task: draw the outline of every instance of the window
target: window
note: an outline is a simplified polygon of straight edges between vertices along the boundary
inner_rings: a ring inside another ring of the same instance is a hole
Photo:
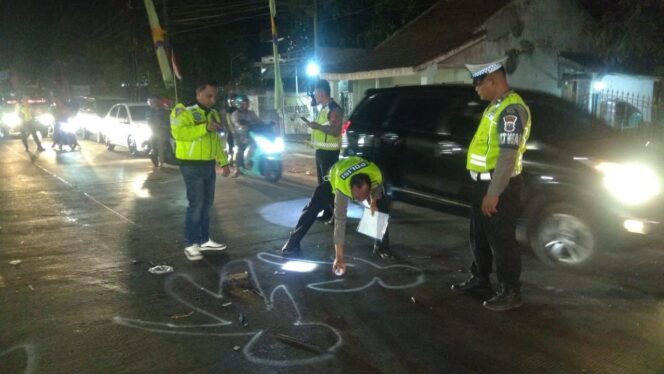
[[[393,102],[395,95],[391,93],[378,93],[366,97],[360,104],[357,109],[351,117],[352,127],[355,128],[376,128],[382,126]]]
[[[132,121],[146,121],[148,117],[150,107],[146,105],[143,105],[139,106],[130,106],[130,110]]]
[[[451,102],[445,97],[437,97],[433,96],[429,97],[406,96],[399,99],[397,104],[393,111],[389,125],[390,127],[406,129],[425,132],[437,132],[445,126],[446,118],[449,114],[450,106]]]
[[[120,106],[118,106],[118,113],[117,118],[119,122],[123,123],[127,123],[130,121],[129,120],[126,108],[122,105]]]
[[[111,118],[115,118],[117,117],[118,109],[119,111],[119,106],[115,106],[114,108],[113,106],[109,112],[108,117]]]
[[[452,137],[471,140],[478,127],[485,109],[487,103],[483,103],[477,98],[468,98],[466,99],[460,99],[450,119],[450,133]]]

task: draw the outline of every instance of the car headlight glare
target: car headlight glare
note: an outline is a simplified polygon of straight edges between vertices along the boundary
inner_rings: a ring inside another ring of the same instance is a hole
[[[37,121],[41,124],[45,126],[51,126],[55,123],[55,119],[53,115],[49,113],[44,113],[37,116]]]
[[[21,119],[17,113],[11,112],[7,112],[9,113],[4,113],[2,116],[2,122],[11,128],[14,128],[20,126],[22,122]]]
[[[651,169],[645,165],[636,163],[625,164],[602,162],[594,167],[604,175],[603,183],[611,195],[621,202],[627,205],[638,205],[650,201],[661,193],[661,181],[657,174]]]

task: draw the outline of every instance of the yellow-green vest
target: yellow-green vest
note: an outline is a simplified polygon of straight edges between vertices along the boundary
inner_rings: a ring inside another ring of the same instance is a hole
[[[530,134],[531,120],[530,110],[519,95],[511,90],[508,95],[501,100],[488,106],[485,110],[477,130],[469,146],[467,158],[467,169],[476,172],[487,172],[494,169],[499,155],[499,141],[497,123],[503,110],[511,105],[517,104],[523,106],[527,113],[528,119],[523,128],[523,135],[518,149],[519,153],[517,159],[513,175],[519,174],[522,169],[522,157],[526,150],[526,142]]]
[[[375,164],[357,156],[353,156],[336,162],[331,168],[328,177],[332,188],[332,192],[338,190],[348,197],[353,199],[351,191],[350,180],[353,175],[362,173],[368,175],[371,181],[371,190],[382,183],[382,174],[380,170]]]
[[[17,104],[18,112],[22,121],[24,122],[28,122],[32,121],[33,118],[31,109],[28,105],[20,103],[21,104]]]
[[[216,160],[219,165],[224,166],[228,164],[227,157],[225,152],[222,147],[221,138],[217,132],[209,132],[206,127],[211,120],[220,124],[221,120],[218,113],[215,109],[211,109],[206,115],[205,111],[197,105],[186,107],[181,103],[175,106],[170,115],[171,129],[171,133],[176,143],[176,158],[182,160],[192,160],[201,161]]]
[[[311,143],[313,148],[323,150],[340,150],[340,137],[338,136],[329,135],[322,131],[313,129],[311,136]],[[330,110],[339,107],[334,101],[330,99],[329,103],[321,109],[315,121],[317,123],[323,126],[330,126],[329,117]]]

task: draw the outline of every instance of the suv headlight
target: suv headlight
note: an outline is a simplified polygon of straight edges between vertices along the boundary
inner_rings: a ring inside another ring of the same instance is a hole
[[[636,163],[625,164],[602,162],[594,167],[604,175],[603,181],[605,186],[611,195],[621,202],[627,205],[637,205],[642,204],[651,200],[661,193],[661,181],[657,174],[650,168],[645,165]]]
[[[50,126],[54,125],[55,121],[55,119],[53,115],[49,113],[44,113],[37,116],[37,121],[41,124],[45,126]]]
[[[14,128],[20,126],[22,122],[21,119],[17,113],[11,112],[7,112],[2,115],[2,122],[11,128]]]

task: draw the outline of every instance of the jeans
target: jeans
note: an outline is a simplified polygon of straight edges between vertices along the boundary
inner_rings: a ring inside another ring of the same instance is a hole
[[[322,184],[324,180],[332,166],[339,160],[340,150],[322,150],[318,149],[315,151],[316,169],[317,171],[318,185]],[[323,210],[323,218],[328,219],[332,217],[332,209],[326,206]]]
[[[520,287],[521,262],[519,245],[516,240],[516,222],[519,215],[519,208],[520,196],[523,185],[523,180],[521,176],[511,178],[508,185],[499,197],[499,202],[497,208],[498,212],[492,214],[490,218],[482,214],[481,207],[482,201],[487,192],[490,181],[473,181],[472,204],[470,226],[470,244],[474,259],[471,268],[471,273],[475,276],[488,279],[495,261],[496,274],[499,282],[519,291]]]
[[[189,204],[186,213],[184,235],[186,245],[201,244],[207,242],[209,237],[210,211],[214,201],[216,177],[215,165],[212,163],[208,165],[180,165],[180,169],[186,186],[187,197]]]

